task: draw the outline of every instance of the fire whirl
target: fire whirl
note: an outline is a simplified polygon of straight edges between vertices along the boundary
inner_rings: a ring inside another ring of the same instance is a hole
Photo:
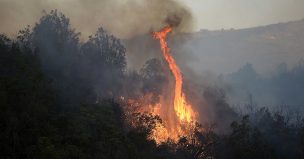
[[[170,53],[170,47],[169,49],[166,39],[167,41],[167,36],[171,31],[172,33],[172,26],[167,26],[160,31],[158,32],[154,32],[153,35],[154,38],[159,40],[161,47],[162,53],[165,59],[168,63],[170,69],[174,76],[175,80],[174,97],[173,101],[175,117],[174,124],[171,128],[157,127],[155,129],[152,138],[154,138],[156,142],[160,142],[160,140],[163,140],[165,136],[176,141],[182,136],[186,136],[189,135],[189,129],[194,122],[196,122],[196,115],[193,110],[191,105],[187,103],[185,94],[182,90],[183,83],[183,79],[181,71],[172,55]],[[166,123],[172,123],[172,121],[165,121],[167,120],[171,120],[173,119],[163,118],[165,124]]]

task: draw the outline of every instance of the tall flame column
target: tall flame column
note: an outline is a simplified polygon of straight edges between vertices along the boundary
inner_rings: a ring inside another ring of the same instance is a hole
[[[192,105],[187,104],[184,93],[183,94],[182,89],[183,79],[181,71],[172,55],[170,53],[170,49],[168,46],[166,39],[167,39],[167,34],[171,32],[173,28],[171,26],[167,26],[160,31],[158,32],[154,32],[153,35],[154,38],[159,40],[160,42],[162,52],[165,59],[168,62],[170,70],[171,70],[174,76],[175,80],[174,102],[174,109],[177,116],[180,122],[189,122],[187,123],[194,121],[195,115],[195,114],[192,109]]]

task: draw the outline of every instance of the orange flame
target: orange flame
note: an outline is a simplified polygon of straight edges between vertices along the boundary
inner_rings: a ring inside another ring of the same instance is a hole
[[[187,130],[182,130],[184,129],[193,122],[195,122],[196,115],[192,109],[192,106],[186,102],[186,98],[185,95],[182,90],[183,80],[182,74],[181,71],[172,55],[170,53],[170,49],[168,46],[166,39],[167,39],[167,34],[171,32],[173,28],[171,26],[167,26],[160,31],[158,32],[154,32],[153,35],[154,38],[159,40],[160,42],[162,52],[165,59],[168,63],[169,67],[173,74],[175,79],[174,101],[173,103],[174,105],[175,116],[176,114],[178,120],[173,130],[169,130],[169,131],[165,133],[172,133],[168,135],[171,137],[169,138],[173,138],[173,140],[177,140],[179,136],[185,135],[187,134]]]
[[[192,109],[191,105],[187,104],[184,93],[182,91],[183,77],[180,69],[176,63],[175,59],[174,59],[170,53],[170,49],[166,41],[167,34],[171,32],[172,30],[172,26],[168,26],[164,28],[161,31],[153,33],[153,37],[157,39],[159,39],[161,46],[162,52],[165,58],[169,65],[169,67],[172,72],[174,76],[176,81],[175,82],[174,107],[176,114],[182,122],[183,121],[190,122],[194,120],[194,113]]]

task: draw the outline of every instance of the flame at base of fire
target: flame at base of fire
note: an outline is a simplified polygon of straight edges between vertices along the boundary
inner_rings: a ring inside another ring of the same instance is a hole
[[[159,117],[163,120],[162,121],[161,123],[156,123],[154,128],[151,133],[149,137],[149,139],[155,140],[157,144],[159,144],[167,141],[170,140],[176,143],[177,143],[180,138],[183,137],[191,135],[193,131],[196,122],[192,121],[183,120],[177,119],[172,119],[165,116],[169,114],[164,114],[165,110],[163,109],[167,107],[159,103],[155,105],[149,105],[147,110],[143,111],[147,113],[151,113],[154,115],[161,116]],[[169,122],[170,123],[172,124],[170,126]]]
[[[157,144],[159,144],[163,142],[165,142],[170,138],[169,134],[170,135],[168,131],[164,125],[160,123],[156,123],[155,127],[152,131],[151,135],[149,137],[150,139],[155,140]]]
[[[134,121],[137,121],[134,115],[139,113],[144,115],[145,114],[150,117],[153,116],[158,116],[161,120],[152,121],[153,124],[155,122],[154,126],[149,135],[148,139],[155,141],[158,145],[169,140],[173,142],[177,143],[181,137],[189,137],[193,132],[195,125],[195,121],[188,122],[187,120],[180,120],[177,115],[174,109],[168,105],[167,100],[163,96],[159,96],[160,101],[157,103],[153,102],[153,93],[148,93],[136,99],[130,99],[126,100],[122,96],[121,101],[126,104],[122,104],[127,106],[124,111],[129,112],[127,116],[128,121],[129,125],[137,127],[134,125]],[[137,124],[143,125],[147,125],[147,123],[137,122]]]

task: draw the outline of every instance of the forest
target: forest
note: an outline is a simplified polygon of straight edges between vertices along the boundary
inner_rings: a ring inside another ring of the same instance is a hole
[[[149,137],[161,119],[153,114],[139,113],[128,109],[128,105],[123,99],[128,98],[137,99],[141,94],[152,93],[153,100],[159,100],[157,95],[168,81],[168,69],[161,65],[168,65],[161,59],[155,58],[149,59],[141,69],[137,71],[127,70],[126,49],[121,40],[108,32],[101,27],[85,41],[80,40],[80,34],[71,26],[69,18],[57,10],[53,10],[44,14],[33,27],[28,26],[19,31],[16,38],[10,38],[3,33],[0,37],[0,158],[7,159],[68,159],[212,159],[295,159],[304,158],[304,119],[301,113],[289,114],[283,110],[272,110],[267,107],[257,107],[251,98],[245,105],[248,109],[244,112],[239,111],[228,104],[226,92],[230,89],[213,86],[206,88],[200,94],[213,109],[216,115],[215,120],[209,123],[196,123],[194,130],[190,137],[183,136],[176,142],[169,140],[161,143],[157,143]],[[304,64],[300,62],[294,69],[288,70],[283,66],[272,79],[263,80],[263,84],[259,85],[260,93],[265,91],[266,85],[274,89],[284,86],[289,91],[276,96],[292,96],[294,102],[298,104],[303,101],[301,94],[292,95],[292,91],[303,92]],[[226,78],[231,87],[250,81],[256,82],[260,80],[249,64]],[[132,124],[128,121],[132,116]],[[221,133],[222,128],[227,131]]]

